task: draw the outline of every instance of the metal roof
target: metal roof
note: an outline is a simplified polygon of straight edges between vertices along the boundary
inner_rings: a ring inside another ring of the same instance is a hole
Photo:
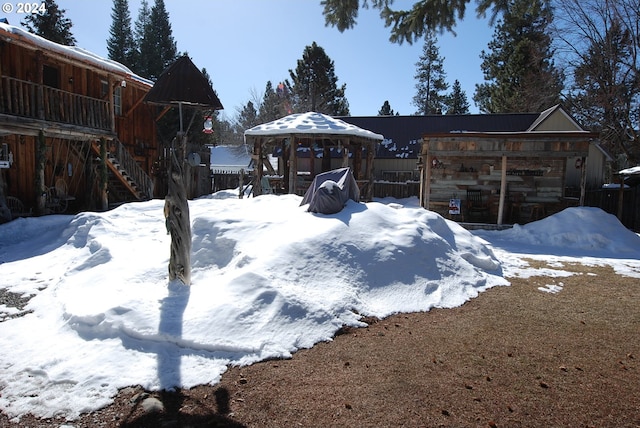
[[[384,140],[380,145],[376,154],[376,158],[417,158],[420,151],[420,139],[426,134],[435,134],[465,132],[525,132],[540,115],[540,113],[511,113],[509,114],[481,114],[447,115],[407,116],[343,116],[337,117],[346,122],[369,130],[384,136]]]

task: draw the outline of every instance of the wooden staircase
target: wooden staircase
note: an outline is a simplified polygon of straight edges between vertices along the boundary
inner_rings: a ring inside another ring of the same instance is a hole
[[[108,169],[108,183],[109,199],[110,203],[122,203],[126,202],[148,200],[153,197],[153,181],[137,163],[133,157],[120,141],[116,139],[108,142],[108,148],[105,162]],[[100,157],[100,145],[96,142],[92,142],[92,150]]]

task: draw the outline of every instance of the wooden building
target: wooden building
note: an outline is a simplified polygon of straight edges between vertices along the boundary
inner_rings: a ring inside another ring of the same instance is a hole
[[[418,196],[422,206],[459,221],[500,223],[505,222],[525,222],[552,214],[566,206],[580,204],[586,188],[602,187],[606,154],[599,149],[596,135],[585,131],[559,105],[539,113],[409,116],[344,117],[343,120],[384,135],[384,140],[377,150],[374,189],[374,197],[399,197]],[[479,209],[473,209],[467,195],[475,195],[480,192]],[[449,214],[458,211],[449,206],[452,199],[460,209],[459,214]],[[503,188],[505,197],[500,208],[500,196]],[[503,156],[507,159],[506,168],[503,172]]]
[[[42,214],[106,208],[107,204],[148,199],[154,197],[154,183],[150,175],[159,156],[153,107],[141,102],[153,83],[135,75],[126,67],[77,47],[63,46],[29,33],[21,28],[0,22],[0,149],[11,160],[1,165],[0,180],[5,196],[20,200],[25,214]]]
[[[559,105],[543,112],[524,132],[475,132],[461,131],[443,134],[424,134],[419,159],[422,165],[420,202],[423,207],[448,215],[455,213],[461,221],[504,224],[502,222],[521,223],[536,220],[560,211],[569,206],[583,205],[586,188],[586,168],[589,161],[590,146],[596,141],[598,135],[583,130]],[[567,195],[566,175],[569,169],[578,169],[580,173],[580,193]]]

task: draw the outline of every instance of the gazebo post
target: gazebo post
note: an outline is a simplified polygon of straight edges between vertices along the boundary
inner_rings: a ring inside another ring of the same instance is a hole
[[[342,167],[348,167],[349,165],[349,158],[348,153],[349,155],[350,142],[349,138],[347,138],[342,148]]]
[[[262,194],[262,189],[261,180],[262,178],[264,165],[263,164],[263,156],[262,145],[263,139],[259,138],[255,140],[257,144],[254,141],[254,150],[257,157],[256,162],[256,167],[255,182],[253,190],[254,197]]]
[[[362,144],[357,144],[354,148],[354,165],[353,169],[354,175],[356,180],[359,180],[361,176],[362,160]]]
[[[289,194],[297,194],[297,145],[295,135],[290,135],[290,145],[289,168]]]
[[[374,183],[373,170],[374,148],[372,144],[368,146],[365,170],[365,174],[368,180],[368,185],[366,197],[367,202],[373,200],[373,189]]]

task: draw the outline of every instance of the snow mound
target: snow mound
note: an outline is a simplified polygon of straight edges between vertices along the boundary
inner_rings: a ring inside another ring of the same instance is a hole
[[[229,365],[244,365],[270,358],[287,358],[296,351],[330,339],[343,325],[359,326],[363,315],[384,317],[393,313],[455,307],[493,286],[506,285],[500,263],[485,243],[454,223],[420,208],[350,201],[340,213],[330,215],[314,214],[299,206],[301,197],[291,195],[238,199],[228,191],[190,202],[192,229],[192,285],[188,287],[169,282],[167,272],[170,242],[164,225],[163,200],[128,204],[109,212],[23,219],[0,226],[0,274],[5,289],[31,298],[23,311],[7,308],[5,321],[0,323],[0,409],[12,418],[29,412],[42,417],[62,416],[71,419],[109,404],[120,388],[137,384],[152,390],[216,383]]]

